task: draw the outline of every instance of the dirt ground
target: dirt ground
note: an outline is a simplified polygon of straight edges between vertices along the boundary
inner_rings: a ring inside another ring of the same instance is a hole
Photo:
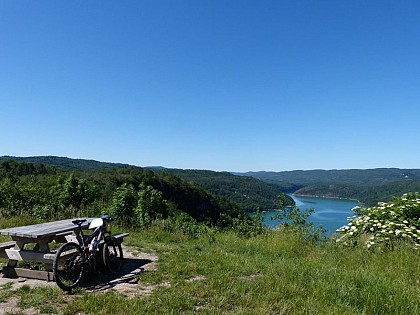
[[[153,253],[140,252],[136,249],[131,247],[123,246],[124,263],[121,271],[118,276],[112,276],[105,272],[100,272],[93,277],[89,277],[82,286],[86,291],[99,293],[111,290],[124,294],[129,298],[141,295],[147,295],[152,293],[156,286],[152,286],[142,285],[139,279],[141,273],[149,271],[156,271],[158,256]],[[49,282],[42,280],[20,278],[14,279],[2,277],[0,274],[0,287],[11,282],[13,291],[25,285],[32,287],[47,286],[57,287],[56,282]],[[0,314],[14,313],[18,310],[17,306],[18,298],[11,297],[7,302],[0,303]],[[25,309],[24,314],[37,314],[37,310]],[[170,286],[166,282],[159,286]]]

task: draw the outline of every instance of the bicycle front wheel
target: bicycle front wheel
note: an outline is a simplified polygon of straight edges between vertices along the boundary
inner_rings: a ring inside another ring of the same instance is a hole
[[[103,261],[105,266],[108,270],[111,273],[115,275],[116,274],[120,271],[122,266],[123,260],[123,253],[122,248],[120,244],[114,241],[109,242],[111,243],[105,243],[103,247]]]
[[[55,258],[53,262],[53,270],[54,278],[57,284],[62,290],[70,292],[74,287],[78,286],[82,278],[85,268],[85,261],[82,249],[78,244],[70,242],[63,245],[57,252]]]

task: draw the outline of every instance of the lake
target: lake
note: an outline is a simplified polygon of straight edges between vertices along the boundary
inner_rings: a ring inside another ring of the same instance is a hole
[[[315,226],[322,225],[327,230],[326,234],[330,235],[342,226],[348,224],[347,217],[355,215],[351,209],[360,204],[356,200],[313,197],[305,197],[290,195],[295,202],[297,207],[303,211],[310,208],[314,208],[315,212],[308,219],[308,221],[313,222]],[[277,211],[266,211],[264,218],[264,225],[271,227],[276,227],[279,223],[279,221],[271,220],[271,218]]]

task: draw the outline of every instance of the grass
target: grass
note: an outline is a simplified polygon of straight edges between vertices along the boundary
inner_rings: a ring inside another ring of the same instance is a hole
[[[65,302],[65,298],[62,294],[57,288],[43,287],[30,288],[29,286],[23,286],[14,292],[19,296],[20,296],[20,300],[17,305],[19,308],[26,309],[32,307],[38,309],[40,313],[45,314],[57,314],[58,310]]]
[[[170,287],[158,287],[151,296],[136,298],[127,303],[123,296],[112,293],[97,295],[81,295],[66,309],[67,315],[79,312],[105,314],[147,313],[152,314],[190,314],[198,312],[206,314],[420,314],[420,279],[419,252],[404,247],[392,252],[368,252],[362,248],[350,249],[339,248],[332,244],[313,246],[297,234],[271,231],[266,235],[244,240],[231,233],[220,233],[211,241],[205,237],[194,240],[183,239],[182,235],[175,234],[163,236],[161,231],[152,230],[131,237],[130,241],[131,245],[159,251],[159,272],[142,274],[140,283],[157,284],[164,281],[170,283]],[[199,275],[201,280],[189,281]]]
[[[157,271],[144,273],[140,276],[139,285],[157,285],[151,295],[131,298],[114,292],[100,293],[88,293],[81,290],[71,297],[55,289],[33,289],[27,288],[14,291],[7,286],[0,289],[0,297],[7,298],[12,292],[20,297],[19,307],[23,308],[34,307],[43,313],[84,314],[196,314],[405,314],[420,314],[420,252],[403,245],[389,252],[371,251],[361,248],[341,248],[332,243],[317,245],[308,242],[298,233],[282,231],[270,231],[264,235],[247,239],[241,238],[231,232],[217,233],[209,237],[205,235],[196,239],[191,239],[180,233],[168,233],[157,227],[138,233],[130,231],[130,237],[123,242],[146,252],[155,251],[159,257]],[[159,286],[162,282],[170,285]]]

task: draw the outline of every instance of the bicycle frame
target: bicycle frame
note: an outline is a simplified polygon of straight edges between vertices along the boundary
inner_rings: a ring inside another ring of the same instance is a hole
[[[95,258],[95,254],[98,250],[99,244],[101,240],[105,240],[105,234],[112,234],[107,228],[107,221],[108,217],[102,217],[102,224],[94,229],[94,231],[89,235],[85,236],[81,227],[79,225],[81,240],[80,245],[82,248],[86,261],[84,262],[88,263],[91,268],[94,268],[96,260]]]
[[[84,235],[81,225],[87,219],[78,219],[71,221],[79,226],[79,231],[78,241],[68,242],[62,245],[57,252],[53,262],[53,270],[55,281],[60,288],[66,291],[71,291],[74,287],[78,286],[84,275],[88,269],[96,271],[96,257],[99,252],[99,243],[104,240],[101,252],[101,257],[105,267],[115,276],[121,268],[123,255],[121,243],[115,240],[107,228],[107,224],[113,220],[106,215],[92,220],[89,229],[94,231],[89,235]]]

